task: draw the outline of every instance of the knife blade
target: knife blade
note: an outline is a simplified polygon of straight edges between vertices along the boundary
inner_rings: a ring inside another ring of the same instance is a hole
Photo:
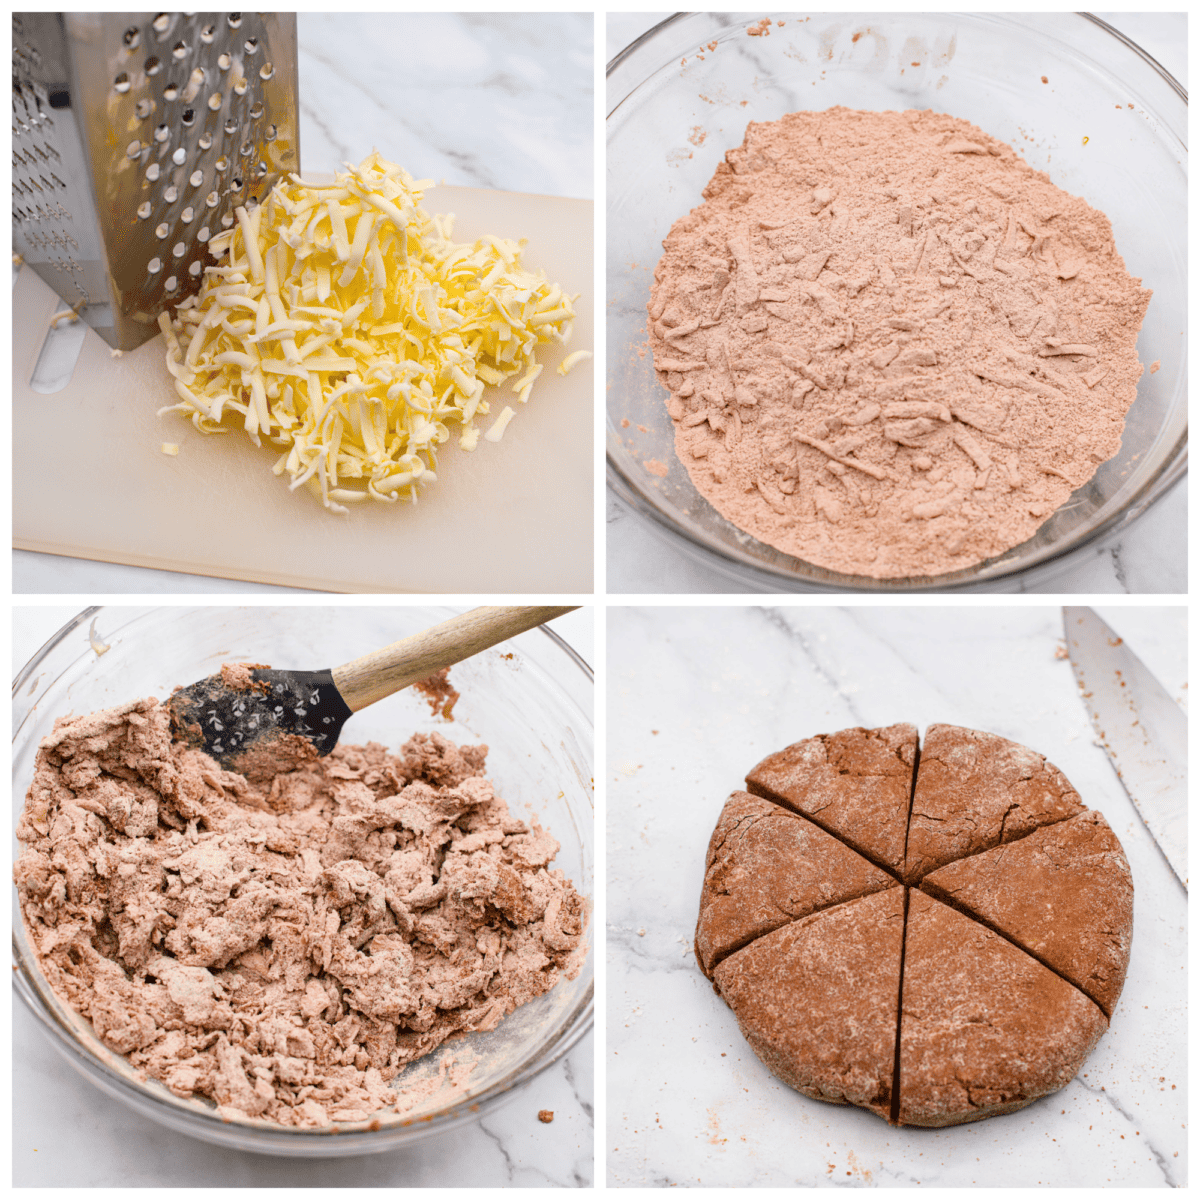
[[[1187,720],[1181,709],[1141,661],[1090,607],[1063,607],[1067,649],[1087,711],[1125,789],[1149,831],[1180,883],[1187,889]]]

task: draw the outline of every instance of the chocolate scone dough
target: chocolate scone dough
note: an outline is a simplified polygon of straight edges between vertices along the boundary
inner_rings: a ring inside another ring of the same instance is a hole
[[[695,942],[696,956],[707,975],[727,955],[776,928],[844,901],[897,885],[895,880],[815,825],[768,800],[735,791],[726,804],[711,838]]]
[[[891,1110],[902,936],[904,927],[903,888],[897,887],[826,909],[769,933],[722,961],[714,973],[715,984],[737,1018],[740,1029],[760,1059],[782,1080],[813,1099],[865,1107],[887,1118]]]
[[[906,932],[900,1047],[900,1123],[941,1127],[1017,1110],[1068,1084],[1108,1026],[1107,1018],[1091,1000],[1000,936],[920,891],[911,891]]]
[[[913,725],[901,724],[871,730],[856,728],[807,739],[765,758],[745,777],[749,791],[799,812],[883,868],[898,875],[902,872],[918,730]]]
[[[1129,958],[1133,923],[1133,885],[1127,858],[1101,813],[1088,811],[1060,823],[1036,830],[1021,840],[951,864],[924,877],[921,889],[997,930],[1090,996],[1109,1017],[1122,988]]]
[[[664,241],[648,306],[647,338],[675,431],[675,452],[699,493],[739,529],[788,554],[833,571],[876,578],[927,577],[962,570],[1024,542],[1120,448],[1123,424],[1142,373],[1136,341],[1151,295],[1124,267],[1108,218],[1028,165],[1013,148],[964,120],[933,111],[869,112],[836,107],[747,124],[743,144],[728,150],[703,192],[704,202],[676,220]]]
[[[1038,828],[1076,815],[1084,810],[1080,797],[1061,772],[1037,752],[994,734],[947,725],[931,725],[921,745],[921,759],[908,831],[905,881],[916,885],[928,872],[947,863],[1020,838]]]
[[[807,739],[763,760],[746,778],[753,794],[735,793],[726,804],[710,842],[695,945],[698,963],[730,1006],[750,1046],[778,1077],[811,1097],[863,1106],[897,1124],[948,1126],[1016,1110],[1069,1083],[1108,1025],[1126,976],[1132,935],[1132,881],[1121,845],[1099,812],[1087,811],[1066,778],[1037,752],[992,734],[945,725],[932,725],[919,749],[913,725],[853,730]],[[899,1075],[882,1064],[898,1053]]]
[[[559,844],[538,825],[515,819],[484,774],[487,746],[457,746],[438,734],[415,735],[396,756],[380,745],[339,746],[329,755],[259,782],[223,770],[206,754],[171,741],[168,709],[150,698],[87,716],[60,719],[42,745],[17,835],[24,847],[14,870],[24,922],[46,979],[61,998],[89,1020],[101,1041],[182,1098],[212,1098],[221,1116],[305,1127],[364,1120],[398,1100],[389,1082],[405,1066],[461,1031],[486,1030],[578,969],[587,907],[562,872],[550,868]]]

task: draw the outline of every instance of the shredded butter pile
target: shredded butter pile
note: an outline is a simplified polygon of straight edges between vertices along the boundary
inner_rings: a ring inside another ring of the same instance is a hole
[[[237,225],[211,240],[210,249],[223,265],[208,268],[201,293],[179,304],[174,323],[165,312],[158,318],[168,345],[167,363],[181,402],[160,410],[183,412],[203,433],[225,432],[235,412],[256,446],[264,439],[284,448],[273,470],[315,490],[329,509],[346,513],[346,501],[416,499],[418,488],[436,480],[436,447],[450,437],[449,423],[459,422],[461,449],[474,450],[480,433],[475,420],[491,411],[483,389],[516,377],[511,387],[523,404],[544,367],[535,361],[536,346],[571,338],[575,297],[521,266],[521,243],[488,235],[468,245],[451,241],[453,215],[429,216],[419,205],[430,180],[418,180],[375,153],[327,186],[312,185],[293,174],[252,211],[236,208]],[[515,411],[506,405],[483,437],[497,442]],[[590,352],[575,352],[559,365],[563,375]]]

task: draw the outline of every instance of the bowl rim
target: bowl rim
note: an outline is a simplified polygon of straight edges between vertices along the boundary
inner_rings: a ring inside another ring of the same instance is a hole
[[[364,1121],[335,1123],[321,1128],[296,1128],[255,1120],[226,1120],[200,1101],[170,1103],[177,1098],[157,1094],[154,1086],[136,1085],[91,1048],[69,1025],[68,1009],[94,1038],[89,1022],[54,992],[21,941],[29,939],[19,905],[14,902],[12,944],[13,990],[43,1030],[53,1048],[94,1085],[127,1103],[135,1112],[186,1135],[223,1146],[239,1140],[243,1150],[306,1157],[387,1151],[447,1132],[481,1118],[563,1058],[594,1029],[596,944],[595,937],[596,904],[587,896],[590,948],[582,961],[593,959],[592,977],[569,1011],[562,1015],[560,1028],[535,1060],[515,1066],[483,1090],[451,1102],[431,1112],[370,1128],[380,1113],[374,1113]],[[159,611],[184,611],[191,607],[217,608],[260,607],[235,605],[116,605],[88,605],[47,639],[13,677],[12,694],[14,700],[45,657],[106,608],[123,609],[134,619]],[[554,630],[542,625],[530,631],[542,634],[584,678],[586,687],[594,689],[594,671],[581,654]],[[555,681],[594,739],[594,720],[565,686]],[[18,741],[29,717],[37,711],[35,703],[12,732],[12,744]],[[102,1051],[125,1059],[95,1039]],[[589,800],[594,817],[594,794]],[[158,1080],[145,1081],[163,1088]]]
[[[845,575],[817,567],[831,578],[817,579],[801,576],[768,562],[749,562],[738,556],[732,548],[706,541],[651,501],[619,461],[612,447],[618,435],[606,410],[606,481],[608,490],[622,506],[646,523],[653,533],[698,562],[740,582],[750,582],[773,590],[877,594],[988,590],[1018,579],[1030,582],[1057,574],[1101,539],[1132,525],[1170,492],[1187,474],[1187,421],[1158,468],[1121,507],[1087,533],[1056,548],[1050,545],[1026,562],[1008,569],[994,569],[1001,555],[951,575],[884,579]],[[1125,34],[1092,13],[1078,12],[1054,15],[1080,17],[1114,38],[1150,66],[1187,107],[1188,91],[1161,63]],[[631,56],[669,28],[696,14],[681,12],[670,15],[641,34],[611,58],[605,67],[608,80]],[[605,110],[605,125],[627,98],[626,94]],[[752,541],[773,548],[743,530],[739,531]],[[1002,553],[1007,555],[1020,548],[1020,543]],[[1186,155],[1186,135],[1180,140]],[[954,577],[969,572],[967,579]]]

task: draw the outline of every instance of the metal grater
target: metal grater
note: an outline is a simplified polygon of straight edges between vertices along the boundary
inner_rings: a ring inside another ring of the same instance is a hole
[[[234,208],[257,206],[282,174],[299,171],[296,20],[294,14],[13,13],[13,218],[15,251],[113,347],[130,351],[156,334],[158,314],[199,290],[205,266],[215,263],[205,243],[235,223]]]

